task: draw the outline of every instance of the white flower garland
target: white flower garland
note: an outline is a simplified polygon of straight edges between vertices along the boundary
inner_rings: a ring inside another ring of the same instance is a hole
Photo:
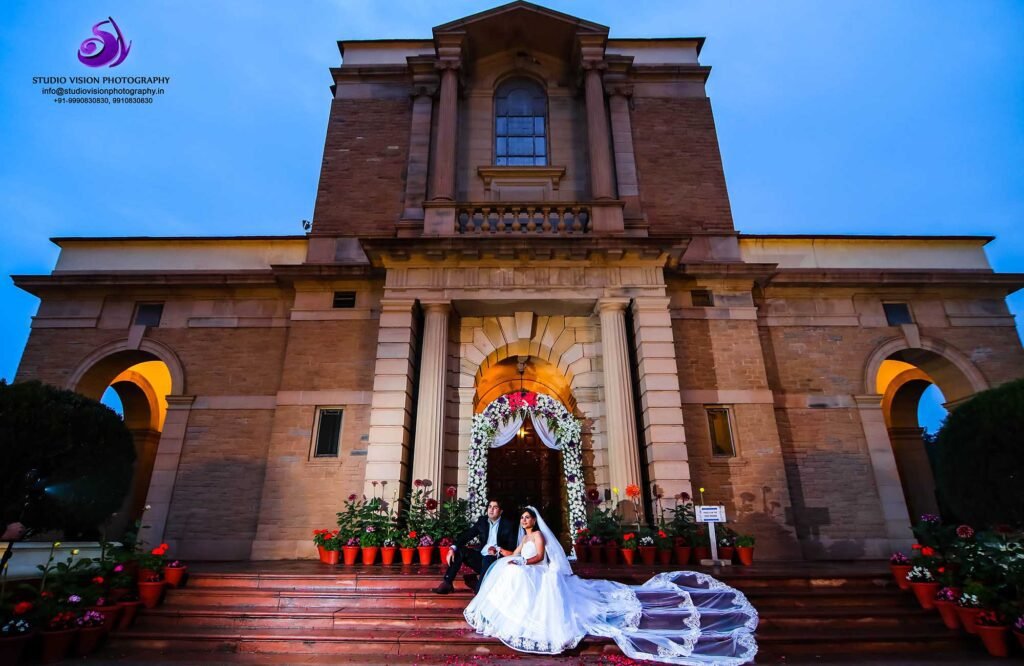
[[[574,536],[577,529],[586,526],[585,496],[582,469],[582,421],[572,416],[558,400],[545,394],[535,393],[521,394],[517,392],[502,396],[494,401],[481,413],[473,416],[471,444],[468,465],[468,496],[471,515],[476,516],[485,513],[487,500],[487,455],[499,428],[520,414],[524,419],[536,415],[546,418],[552,428],[561,447],[568,499],[570,536]]]

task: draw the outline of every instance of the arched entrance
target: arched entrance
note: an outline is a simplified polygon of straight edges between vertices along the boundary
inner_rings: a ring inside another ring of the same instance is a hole
[[[163,348],[148,344],[149,349],[118,349],[117,345],[97,351],[74,374],[69,382],[69,388],[96,400],[101,400],[106,392],[114,392],[122,406],[124,422],[132,434],[136,452],[136,459],[131,489],[116,516],[106,525],[106,533],[112,537],[119,537],[125,529],[141,516],[145,507],[158,449],[167,413],[167,398],[181,382],[180,366],[172,354]]]
[[[875,352],[869,367],[868,381],[872,381],[871,390],[881,396],[882,414],[907,509],[912,523],[922,514],[941,514],[940,505],[936,491],[934,471],[934,451],[920,420],[922,398],[933,386],[941,392],[948,410],[988,386],[980,373],[967,358],[949,346],[923,340],[920,347],[908,347],[904,341],[892,341]]]
[[[563,465],[560,452],[545,446],[538,437],[531,420],[526,419],[510,444],[490,450],[488,458],[488,494],[499,500],[510,515],[528,505],[536,507],[553,531],[567,533],[564,508],[565,501],[563,490]]]

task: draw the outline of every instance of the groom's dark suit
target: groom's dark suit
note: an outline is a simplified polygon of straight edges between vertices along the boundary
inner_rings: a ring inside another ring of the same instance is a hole
[[[483,515],[469,528],[454,539],[455,550],[453,562],[448,567],[443,580],[451,584],[464,563],[482,576],[497,559],[499,555],[490,555],[484,551],[488,542],[491,525],[487,516]],[[519,529],[516,524],[501,515],[498,520],[496,540],[498,548],[511,551],[517,547]],[[476,536],[481,544],[479,550],[465,546]]]

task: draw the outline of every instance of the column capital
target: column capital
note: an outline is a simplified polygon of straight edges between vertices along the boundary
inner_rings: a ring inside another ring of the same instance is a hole
[[[415,83],[409,87],[409,96],[415,99],[422,97],[429,98],[433,98],[439,89],[438,83]]]
[[[190,409],[197,396],[191,395],[167,395],[166,398],[167,405],[169,410],[178,409]]]
[[[380,301],[380,307],[382,312],[409,312],[414,306],[417,300],[413,299],[405,299],[385,298]]]
[[[860,409],[876,409],[881,410],[883,396],[880,394],[866,394],[864,395],[856,395],[852,396],[859,410]]]
[[[635,312],[655,311],[660,312],[668,310],[671,300],[669,297],[660,297],[651,296],[647,297],[634,297],[631,308]]]
[[[608,69],[608,63],[602,59],[598,58],[588,59],[581,60],[580,67],[586,72],[595,71],[599,73]]]
[[[450,300],[420,300],[421,308],[426,312],[439,312],[447,314],[451,311],[452,305]]]
[[[610,312],[624,312],[629,305],[631,299],[627,298],[603,298],[598,300],[595,312],[599,313]]]
[[[607,91],[610,96],[618,96],[628,98],[632,97],[634,92],[634,88],[632,84],[623,84],[618,83],[607,86]]]

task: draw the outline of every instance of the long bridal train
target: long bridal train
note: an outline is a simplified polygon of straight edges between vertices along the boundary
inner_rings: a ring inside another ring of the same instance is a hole
[[[524,544],[520,557],[499,559],[487,574],[478,593],[463,614],[477,633],[497,638],[516,651],[553,655],[575,647],[586,634],[612,638],[623,652],[632,658],[698,666],[718,665],[729,666],[752,662],[757,651],[754,635],[759,616],[742,593],[703,573],[683,571],[658,574],[640,586],[629,586],[612,581],[582,579],[574,575],[553,534],[538,515],[538,525],[546,543],[555,547],[545,550],[545,561],[529,566],[523,562],[538,553],[531,541]]]

